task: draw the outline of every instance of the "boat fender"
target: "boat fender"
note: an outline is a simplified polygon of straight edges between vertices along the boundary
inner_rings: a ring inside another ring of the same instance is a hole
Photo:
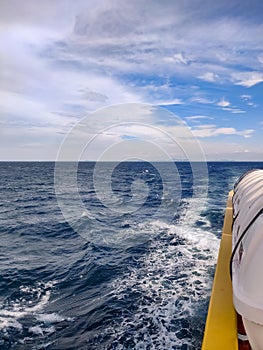
[[[252,349],[248,340],[248,339],[241,315],[238,312],[237,314],[237,321],[238,339],[238,350],[252,350]]]

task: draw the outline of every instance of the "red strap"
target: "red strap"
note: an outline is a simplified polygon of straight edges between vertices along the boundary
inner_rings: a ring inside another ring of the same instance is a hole
[[[252,349],[249,343],[246,333],[243,323],[241,315],[240,316],[237,312],[237,320],[238,338],[238,349],[241,350],[252,350]]]

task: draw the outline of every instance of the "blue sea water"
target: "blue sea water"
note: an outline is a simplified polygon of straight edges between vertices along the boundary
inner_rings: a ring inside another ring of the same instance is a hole
[[[153,164],[138,162],[121,163],[115,166],[111,178],[109,195],[107,178],[112,164],[106,162],[99,170],[99,180],[97,190],[94,184],[94,163],[80,163],[78,170],[78,187],[81,200],[85,209],[81,216],[75,216],[73,197],[72,206],[73,228],[66,220],[58,203],[54,185],[55,162],[0,162],[0,248],[0,349],[141,349],[200,349],[217,256],[227,196],[237,178],[247,170],[255,168],[263,168],[263,163],[242,162],[208,162],[208,191],[205,206],[201,208],[202,198],[198,198],[199,191],[195,192],[195,186],[205,187],[205,178],[195,184],[191,166],[186,162],[176,163],[178,182],[172,183],[173,175],[169,166],[162,163],[162,171]],[[65,188],[65,194],[70,202],[70,189]],[[170,191],[164,191],[168,182]]]

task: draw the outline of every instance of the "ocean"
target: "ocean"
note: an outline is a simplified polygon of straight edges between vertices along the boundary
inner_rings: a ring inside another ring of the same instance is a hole
[[[263,163],[249,162],[208,162],[207,167],[208,177],[196,179],[198,172],[193,175],[192,163],[183,162],[173,163],[173,168],[168,164],[153,164],[141,162],[103,163],[96,170],[96,163],[82,162],[78,165],[77,178],[78,200],[66,180],[63,188],[63,178],[57,178],[59,191],[54,184],[55,162],[0,162],[0,168],[0,247],[0,349],[68,349],[107,350],[150,349],[200,349],[218,252],[227,196],[239,176],[249,169],[263,168]],[[70,177],[70,164],[64,164],[66,176]],[[78,204],[81,200],[81,213]]]

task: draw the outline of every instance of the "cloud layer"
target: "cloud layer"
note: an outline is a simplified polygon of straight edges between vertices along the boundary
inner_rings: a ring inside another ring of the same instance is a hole
[[[165,106],[190,124],[197,138],[218,139],[218,150],[220,154],[220,142],[236,141],[236,137],[249,138],[259,145],[262,135],[260,125],[262,109],[258,91],[263,80],[263,46],[262,37],[263,27],[262,16],[263,6],[261,1],[252,1],[248,4],[236,0],[216,2],[207,1],[142,1],[124,2],[119,0],[105,1],[63,0],[39,2],[28,0],[22,6],[18,0],[3,0],[0,5],[1,35],[1,66],[0,79],[2,138],[3,145],[0,159],[22,159],[21,147],[27,151],[22,153],[29,159],[45,159],[54,159],[63,135],[69,131],[74,124],[89,113],[103,107],[121,103],[138,102]],[[192,116],[205,116],[213,120],[213,126],[207,127],[201,124],[202,120]],[[48,146],[45,140],[54,145],[46,153],[42,150]],[[260,152],[257,158],[262,159]]]

